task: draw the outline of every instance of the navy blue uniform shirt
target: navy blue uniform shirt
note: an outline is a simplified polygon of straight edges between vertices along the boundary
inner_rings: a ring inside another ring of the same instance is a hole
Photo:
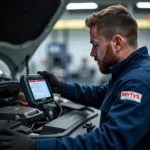
[[[63,96],[75,102],[101,109],[101,119],[100,126],[87,135],[80,135],[74,138],[69,137],[67,136],[59,139],[55,138],[39,139],[36,142],[36,149],[39,150],[133,150],[150,150],[150,91],[150,58],[146,47],[143,47],[131,54],[128,58],[111,68],[111,72],[112,76],[108,83],[104,85],[96,86],[81,86],[75,83],[66,83],[65,92]]]

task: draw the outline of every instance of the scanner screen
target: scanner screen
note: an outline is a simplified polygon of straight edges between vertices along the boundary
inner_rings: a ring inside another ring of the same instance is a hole
[[[35,99],[36,100],[43,99],[49,97],[51,97],[51,94],[49,90],[45,80],[43,79],[39,79],[35,80],[28,80],[31,90]]]

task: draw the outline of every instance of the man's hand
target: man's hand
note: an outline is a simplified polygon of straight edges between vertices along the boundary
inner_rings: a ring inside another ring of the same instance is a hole
[[[65,83],[63,83],[63,82],[58,80],[53,74],[49,73],[46,71],[38,71],[38,75],[39,74],[45,77],[45,79],[46,77],[51,87],[53,92],[56,93],[63,94],[65,87]]]
[[[35,150],[35,141],[31,139],[27,136],[21,133],[16,132],[12,130],[5,128],[0,128],[0,150]]]

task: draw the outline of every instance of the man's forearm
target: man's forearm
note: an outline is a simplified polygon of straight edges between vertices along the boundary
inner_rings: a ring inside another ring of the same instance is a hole
[[[66,83],[66,85],[64,93],[63,92],[62,96],[74,102],[88,106],[93,106],[91,107],[99,108],[106,92],[107,86],[108,85],[94,86],[80,86],[79,84],[73,83]]]

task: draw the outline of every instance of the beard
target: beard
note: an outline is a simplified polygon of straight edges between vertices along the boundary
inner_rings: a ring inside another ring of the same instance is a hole
[[[116,64],[117,64],[119,60],[118,56],[115,55],[110,44],[108,44],[106,48],[106,51],[102,61],[97,58],[94,59],[99,62],[98,63],[98,64],[100,72],[104,74],[109,74],[110,72],[110,67],[112,67]]]

